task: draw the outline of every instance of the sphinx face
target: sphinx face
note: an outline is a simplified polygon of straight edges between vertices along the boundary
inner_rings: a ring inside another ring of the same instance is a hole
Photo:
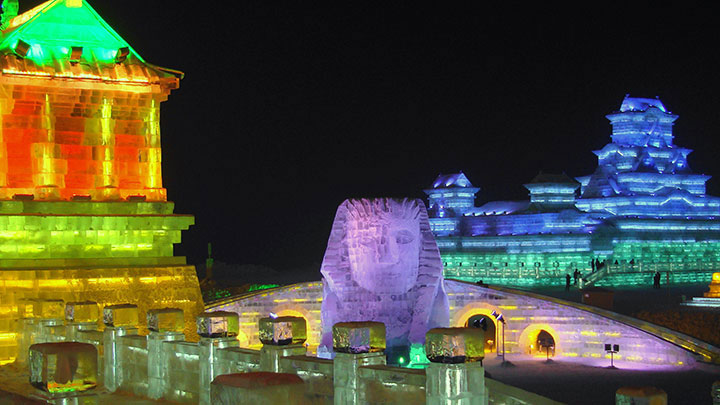
[[[398,218],[391,215],[383,215],[350,219],[347,224],[346,233],[352,278],[364,289],[377,293],[401,294],[410,290],[416,282],[418,274],[420,247],[420,226],[418,218]]]

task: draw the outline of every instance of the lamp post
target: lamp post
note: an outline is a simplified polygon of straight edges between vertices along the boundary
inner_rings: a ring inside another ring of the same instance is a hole
[[[495,311],[492,311],[492,316],[498,321],[503,324],[502,325],[502,365],[508,365],[506,364],[510,362],[506,362],[505,357],[505,334],[506,322],[504,317],[502,314]]]
[[[608,368],[614,369],[614,354],[619,352],[619,345],[617,344],[605,344],[605,351],[611,355],[611,366]]]

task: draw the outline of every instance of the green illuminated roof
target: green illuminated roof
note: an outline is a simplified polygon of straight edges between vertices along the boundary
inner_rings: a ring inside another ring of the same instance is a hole
[[[20,39],[31,46],[26,57],[32,59],[37,63],[47,62],[62,57],[69,57],[72,47],[83,47],[82,60],[87,62],[96,61],[114,62],[117,52],[122,48],[127,48],[134,57],[142,61],[141,57],[106,23],[86,1],[70,0],[50,0],[27,12],[19,15],[10,21],[8,28],[3,34],[0,50],[15,50]]]
[[[86,0],[50,0],[7,21],[7,27],[0,35],[0,54],[3,58],[3,73],[41,73],[53,76],[60,71],[65,76],[90,76],[103,79],[137,81],[142,78],[150,81],[180,78],[182,73],[147,64],[127,42],[102,19]]]

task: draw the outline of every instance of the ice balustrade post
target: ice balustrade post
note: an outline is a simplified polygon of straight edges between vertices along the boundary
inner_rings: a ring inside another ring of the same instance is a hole
[[[259,339],[263,344],[260,354],[260,371],[280,373],[280,359],[287,356],[306,355],[307,351],[303,344],[307,338],[307,328],[305,318],[288,316],[286,317],[274,317],[261,318],[259,321]]]
[[[58,311],[58,307],[64,305],[62,301],[56,300],[28,299],[20,299],[18,303],[18,314],[20,319],[17,324],[18,342],[18,355],[16,359],[16,363],[23,364],[27,362],[28,352],[30,346],[35,343],[45,342],[46,338],[44,334],[46,327],[56,326],[62,324],[62,310]]]
[[[435,328],[426,333],[425,351],[430,363],[426,369],[426,405],[488,405],[488,396],[485,388],[484,369],[482,363],[484,356],[484,333],[482,329],[476,328]]]
[[[218,367],[217,351],[223,349],[233,347],[239,347],[239,341],[236,339],[239,331],[239,319],[237,313],[222,311],[216,311],[214,312],[206,312],[199,315],[196,320],[197,332],[200,337],[199,346],[199,403],[202,405],[211,403],[211,384],[214,378],[222,372]]]
[[[667,395],[664,390],[654,387],[621,387],[616,391],[615,402],[616,405],[667,405]]]
[[[333,350],[335,354],[333,365],[334,405],[353,405],[365,403],[365,392],[360,389],[360,381],[358,369],[362,366],[386,364],[386,357],[384,352],[386,347],[386,329],[384,324],[380,322],[341,322],[334,325],[332,330],[333,340]]]
[[[163,347],[163,342],[172,342],[185,340],[185,336],[183,332],[184,324],[184,312],[180,309],[166,308],[164,309],[152,309],[147,312],[147,325],[149,332],[147,339],[148,361],[148,396],[152,399],[160,399],[167,388],[167,361]]]
[[[65,304],[63,300],[49,299],[38,299],[35,303],[35,311],[36,333],[34,343],[42,343],[60,341],[65,340],[64,315],[64,308]]]
[[[105,387],[108,391],[113,392],[121,385],[122,372],[121,368],[121,360],[118,354],[118,347],[120,343],[120,337],[128,335],[134,335],[138,333],[138,321],[139,315],[138,306],[131,304],[119,304],[104,307],[103,312],[103,321],[105,328],[103,335],[104,357],[104,379]]]

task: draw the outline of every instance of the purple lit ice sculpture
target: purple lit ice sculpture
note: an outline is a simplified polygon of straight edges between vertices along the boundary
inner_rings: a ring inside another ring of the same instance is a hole
[[[447,327],[449,322],[448,300],[443,288],[442,263],[434,237],[430,229],[427,212],[422,200],[398,200],[387,198],[374,199],[347,200],[340,205],[337,211],[321,269],[324,289],[322,308],[322,324],[323,332],[321,351],[332,350],[332,327],[336,322],[359,321],[379,321],[386,325],[388,348],[408,346],[412,344],[423,344],[426,332],[433,327]]]

